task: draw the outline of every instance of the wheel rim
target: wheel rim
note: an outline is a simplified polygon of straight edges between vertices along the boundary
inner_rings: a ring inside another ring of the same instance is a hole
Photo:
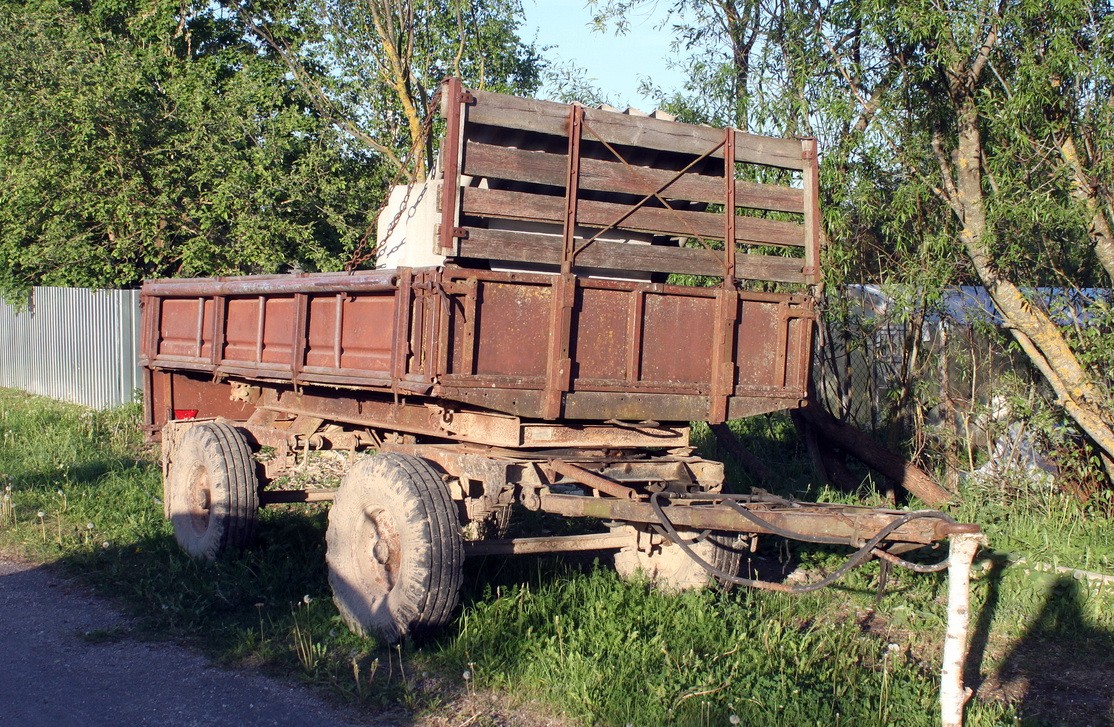
[[[188,495],[188,510],[192,529],[200,536],[208,530],[211,514],[212,496],[212,490],[208,471],[204,468],[198,468],[190,473]]]
[[[401,545],[397,529],[393,519],[387,511],[379,507],[368,507],[364,511],[360,526],[361,536],[358,541],[360,550],[358,561],[360,578],[367,588],[366,592],[372,595],[376,603],[380,602],[388,596],[398,580],[401,566]]]

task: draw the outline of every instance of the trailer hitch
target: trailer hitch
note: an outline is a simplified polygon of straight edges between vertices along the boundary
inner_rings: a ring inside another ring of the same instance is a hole
[[[898,516],[882,527],[867,540],[836,570],[814,583],[793,585],[743,577],[722,570],[709,563],[694,551],[677,530],[662,504],[662,500],[681,499],[700,499],[689,495],[672,496],[658,491],[650,496],[650,505],[660,521],[654,525],[661,528],[666,536],[707,572],[723,582],[766,590],[797,594],[815,591],[835,583],[852,570],[875,557],[880,557],[889,563],[922,573],[943,571],[949,567],[948,558],[929,565],[914,564],[880,547],[887,538],[901,527],[915,520],[934,519],[944,524],[949,532],[978,532],[977,526],[962,525],[946,514],[933,510],[912,511]],[[755,502],[755,495],[718,495],[714,499],[763,530],[787,539],[823,544],[852,545],[849,539],[794,531],[772,522],[740,504],[740,500]]]

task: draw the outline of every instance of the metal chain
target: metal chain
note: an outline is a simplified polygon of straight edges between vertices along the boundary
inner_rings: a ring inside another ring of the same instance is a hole
[[[404,168],[400,168],[390,182],[388,186],[387,198],[375,216],[374,220],[359,241],[344,268],[346,272],[352,272],[365,263],[376,258],[381,252],[384,241],[390,238],[405,213],[415,184],[411,183],[406,184],[406,192],[398,209],[381,239],[377,239],[373,247],[367,249],[369,241],[377,227],[379,217],[390,203],[390,190],[404,182]],[[406,158],[413,159],[420,147],[429,139],[441,97],[440,85],[429,101],[422,126],[422,133],[413,143]]]

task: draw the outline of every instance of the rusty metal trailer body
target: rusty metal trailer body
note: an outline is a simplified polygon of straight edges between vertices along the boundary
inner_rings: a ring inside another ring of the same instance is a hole
[[[203,379],[239,378],[299,385],[322,385],[427,397],[522,417],[548,420],[719,421],[798,406],[806,394],[814,307],[809,295],[750,291],[742,284],[757,280],[804,284],[817,282],[818,220],[815,141],[779,139],[463,89],[449,81],[442,101],[448,129],[441,150],[441,178],[413,193],[424,200],[398,210],[407,214],[430,203],[440,212],[435,224],[420,225],[399,243],[438,257],[439,267],[350,273],[154,281],[144,285],[144,361],[148,375],[148,421],[158,427],[172,409],[194,409],[186,389],[176,395],[166,379],[186,370]],[[739,177],[758,167],[782,173],[785,184],[759,184]],[[713,286],[667,285],[666,276],[679,274],[719,279]],[[531,267],[539,272],[509,272],[506,267]]]
[[[753,536],[764,532],[853,545],[868,556],[886,553],[886,544],[922,545],[948,537],[956,525],[946,518],[725,495],[722,464],[693,456],[688,425],[693,419],[712,422],[797,407],[806,399],[814,310],[807,286],[819,280],[816,142],[771,138],[641,116],[470,91],[451,79],[441,89],[445,128],[437,174],[424,183],[395,189],[380,220],[379,271],[148,281],[141,289],[145,416],[150,435],[163,441],[166,506],[179,540],[194,556],[211,557],[249,543],[260,504],[332,500],[328,541],[330,578],[341,613],[354,628],[399,636],[409,630],[444,623],[456,602],[461,560],[466,554],[617,548],[616,565],[624,574],[642,570],[668,587],[701,586],[711,575],[730,580]],[[338,491],[277,489],[267,486],[316,449],[378,450],[352,466]],[[609,520],[608,532],[569,537],[501,539],[512,504],[566,516]]]

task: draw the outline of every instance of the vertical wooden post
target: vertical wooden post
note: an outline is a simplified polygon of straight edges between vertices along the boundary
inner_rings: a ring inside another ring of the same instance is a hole
[[[821,279],[819,267],[820,235],[819,189],[818,170],[818,150],[816,138],[806,138],[801,140],[803,166],[802,171],[804,198],[804,218],[805,240],[803,273],[807,282],[814,284],[819,283]]]
[[[725,274],[723,285],[724,289],[735,290],[736,236],[736,185],[735,162],[735,131],[732,127],[726,130],[724,147],[725,173],[725,237],[724,241],[725,255]]]

